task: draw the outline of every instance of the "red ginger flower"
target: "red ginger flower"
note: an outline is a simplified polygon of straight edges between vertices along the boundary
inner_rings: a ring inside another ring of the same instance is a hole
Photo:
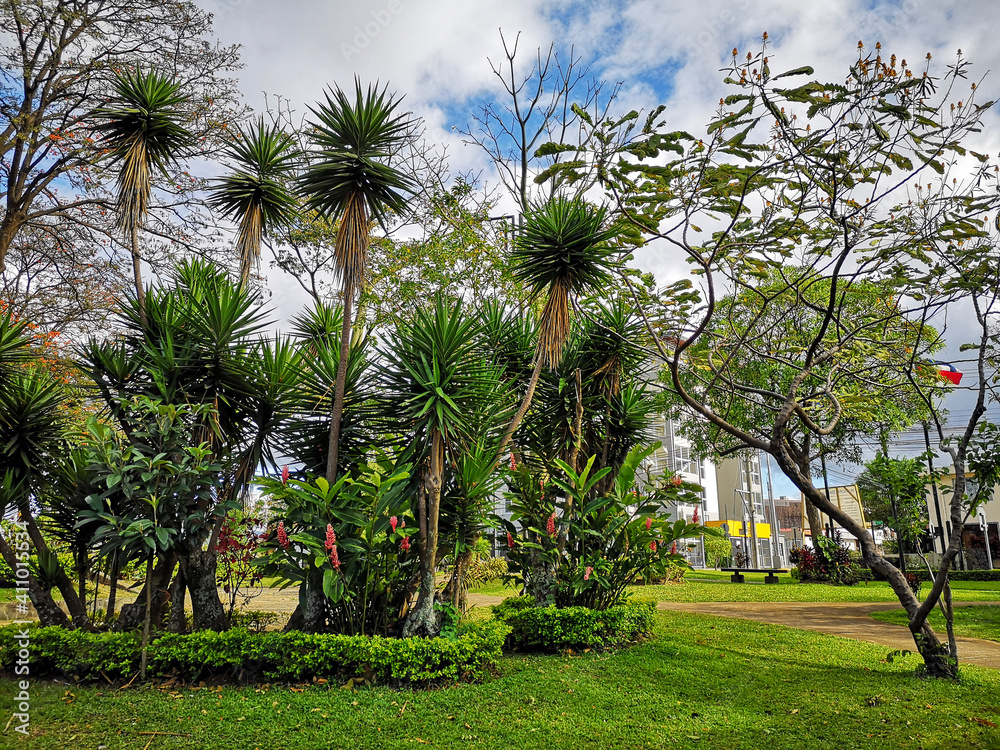
[[[556,527],[555,522],[556,514],[554,510],[547,522],[546,528],[547,532],[550,536],[554,536],[556,533]]]
[[[692,523],[696,524],[699,523],[699,508],[695,507],[692,519]]]
[[[282,469],[281,476],[282,481],[283,485],[287,484],[287,480],[289,479],[290,473],[288,467],[288,465],[284,465]]]
[[[590,576],[593,570],[593,568],[589,566],[587,566],[585,571],[584,578],[585,581],[590,579]]]
[[[326,531],[326,535],[325,546],[328,551],[334,549],[336,544],[336,536],[333,528],[331,524],[328,524]]]
[[[682,476],[676,475],[671,478],[671,484],[675,487],[680,487],[683,482]]]
[[[677,545],[676,541],[672,543],[670,553],[673,554],[677,554]]]
[[[650,549],[652,552],[656,552],[657,548],[657,544],[655,540],[650,543]]]
[[[510,455],[510,467],[511,471],[516,470],[517,466],[515,458],[513,452],[511,452]]]
[[[281,546],[283,550],[288,550],[289,546],[289,542],[283,521],[279,521],[277,532],[277,537],[279,545]]]
[[[393,533],[395,532],[398,524],[398,520],[396,516],[392,516],[390,519],[390,525]]]
[[[509,549],[513,549],[514,545],[514,540],[512,535],[508,530],[507,535],[507,541],[508,547]]]
[[[651,528],[652,524],[652,519],[651,517],[647,517],[645,523],[645,527],[647,531]]]
[[[403,537],[400,547],[403,552],[408,552],[410,548],[410,540],[409,536]]]
[[[330,559],[332,567],[336,570],[340,569],[341,565],[337,548],[334,544],[330,550]]]

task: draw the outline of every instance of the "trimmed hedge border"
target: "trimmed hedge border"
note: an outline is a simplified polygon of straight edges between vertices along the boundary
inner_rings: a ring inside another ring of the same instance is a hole
[[[580,607],[557,608],[553,607],[536,608],[531,597],[508,598],[493,608],[494,617],[512,628],[507,644],[512,650],[554,652],[570,649],[578,650],[618,648],[635,642],[651,631],[656,604],[654,600],[634,600],[601,611]]]
[[[1000,570],[950,570],[948,576],[950,581],[995,581],[1000,582]],[[914,573],[919,580],[923,581],[927,581],[931,580],[926,570],[921,568],[914,571],[907,571]]]
[[[369,674],[377,681],[408,684],[483,679],[497,663],[510,628],[500,621],[488,620],[462,627],[457,638],[409,639],[341,635],[269,632],[256,634],[238,627],[225,632],[202,631],[191,634],[165,634],[152,641],[148,649],[148,674],[155,676],[179,675],[193,680],[216,675],[243,681],[300,681],[318,677],[348,678]],[[129,677],[139,670],[140,637],[133,633],[91,633],[60,628],[29,626],[30,656],[29,667],[33,676],[70,676],[85,680]],[[11,673],[20,646],[16,639],[22,626],[0,628],[0,669]]]

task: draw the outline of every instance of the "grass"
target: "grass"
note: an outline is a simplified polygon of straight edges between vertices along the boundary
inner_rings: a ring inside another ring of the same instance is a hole
[[[954,622],[955,634],[960,637],[978,638],[1000,642],[1000,606],[976,606],[974,607],[955,607],[954,612]],[[885,622],[906,626],[910,620],[902,609],[872,613],[872,618]],[[929,617],[930,624],[938,633],[945,634],[944,618],[939,609],[935,609]]]
[[[886,582],[861,583],[854,586],[834,586],[823,584],[756,585],[750,582],[738,584],[707,581],[687,580],[680,584],[631,587],[632,595],[662,601],[690,602],[898,602],[898,598]],[[953,588],[953,598],[957,601],[1000,601],[1000,584],[991,582],[993,588]],[[930,589],[925,585],[922,589],[924,596]]]
[[[435,747],[440,748],[759,748],[927,748],[1000,746],[999,671],[964,666],[960,684],[914,678],[915,656],[886,663],[886,648],[803,631],[694,614],[659,612],[653,639],[618,653],[503,658],[499,676],[485,683],[413,692],[378,687],[349,691],[335,685],[202,688],[142,688],[116,692],[105,686],[83,687],[33,682],[31,689],[32,737],[15,741],[18,748],[49,750],[104,745],[107,749],[216,747],[285,750],[346,747],[369,748]],[[0,682],[0,705],[11,706],[15,692],[11,681]]]

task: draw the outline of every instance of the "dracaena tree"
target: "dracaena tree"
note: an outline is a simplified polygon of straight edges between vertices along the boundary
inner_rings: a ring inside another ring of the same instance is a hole
[[[261,117],[257,122],[247,127],[239,127],[233,141],[223,155],[231,162],[231,172],[219,179],[209,199],[210,204],[238,223],[235,246],[239,262],[239,276],[241,283],[246,284],[252,270],[259,261],[261,244],[271,232],[290,223],[297,214],[297,199],[289,184],[293,168],[300,155],[293,138],[275,125],[267,125]]]
[[[153,185],[153,172],[165,174],[169,165],[176,161],[193,138],[183,123],[181,106],[187,101],[179,83],[157,70],[139,71],[124,70],[116,75],[114,96],[107,106],[97,110],[95,114],[100,121],[92,128],[101,135],[100,144],[107,153],[109,165],[117,169],[117,222],[131,246],[134,285],[140,311],[145,311],[145,292],[142,280],[139,233],[147,217]]]
[[[411,320],[399,322],[382,354],[381,377],[387,420],[402,437],[404,453],[415,466],[415,512],[420,550],[420,588],[418,598],[406,621],[404,635],[436,635],[441,627],[434,609],[435,579],[439,542],[439,526],[443,489],[450,466],[466,465],[464,454],[481,438],[496,440],[494,425],[503,420],[504,390],[497,367],[479,354],[479,319],[465,313],[460,302],[450,305],[439,296],[431,310],[417,310]]]
[[[311,110],[315,119],[309,123],[313,148],[299,183],[308,207],[339,221],[333,253],[333,262],[341,281],[342,323],[338,367],[331,418],[326,478],[331,483],[337,479],[339,456],[339,442],[355,300],[365,283],[372,223],[377,222],[385,229],[390,214],[404,210],[407,195],[416,189],[415,182],[392,164],[394,151],[402,147],[412,135],[415,121],[399,109],[400,100],[388,93],[386,87],[370,86],[365,90],[357,79],[353,97],[338,87],[326,92],[324,101]]]
[[[608,215],[605,207],[595,207],[581,199],[557,195],[546,202],[533,207],[526,217],[522,231],[516,240],[512,258],[515,277],[529,286],[532,298],[543,305],[539,320],[534,364],[521,405],[508,426],[499,446],[500,452],[507,446],[529,408],[543,367],[555,368],[561,360],[564,346],[571,332],[570,309],[575,298],[580,294],[598,289],[612,278],[611,272],[615,265],[615,248],[610,244],[615,232],[608,226]]]

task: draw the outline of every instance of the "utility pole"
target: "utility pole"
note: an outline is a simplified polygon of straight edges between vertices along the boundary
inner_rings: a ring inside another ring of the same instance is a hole
[[[933,477],[934,471],[932,456],[933,452],[930,444],[929,427],[928,423],[925,419],[922,424],[925,439],[927,462],[928,467],[937,522],[936,531],[936,537],[941,541],[941,554],[943,555],[947,550],[947,546],[945,534],[945,526],[942,519],[942,515],[937,487]],[[950,535],[950,522],[949,524],[948,535]]]
[[[784,563],[780,556],[778,543],[780,530],[776,514],[773,492],[772,473],[772,469],[770,459],[770,454],[765,453],[767,469],[768,492],[771,521],[772,567],[782,567]]]

